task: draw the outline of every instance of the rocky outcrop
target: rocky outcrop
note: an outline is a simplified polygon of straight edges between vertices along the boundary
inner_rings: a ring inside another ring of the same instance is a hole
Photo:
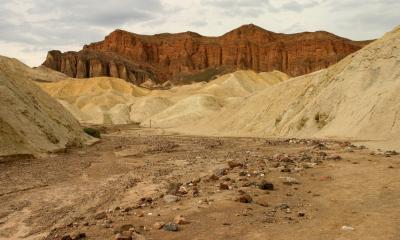
[[[150,78],[150,79],[155,78],[153,70],[149,67],[135,65],[130,61],[112,53],[107,53],[98,51],[86,50],[78,52],[70,52],[62,53],[56,50],[54,50],[49,52],[43,65],[47,67],[61,72],[73,78],[89,78],[94,77],[107,76],[124,79],[135,84],[139,84]]]
[[[184,76],[197,75],[207,75],[221,68],[233,70],[242,69],[249,69],[257,71],[269,71],[278,70],[286,73],[291,76],[298,76],[322,69],[336,63],[348,55],[358,50],[370,41],[358,42],[336,36],[330,33],[321,31],[317,32],[309,32],[294,34],[286,34],[274,33],[253,25],[245,25],[219,37],[207,37],[191,32],[172,34],[159,34],[150,36],[134,34],[121,30],[114,31],[102,41],[84,46],[83,50],[77,53],[68,52],[63,54],[52,51],[44,63],[45,66],[55,69],[73,77],[98,76],[111,76],[123,78],[133,82],[142,82],[143,76],[151,77],[158,82],[164,82],[168,80],[180,79]],[[103,56],[109,57],[105,60]]]

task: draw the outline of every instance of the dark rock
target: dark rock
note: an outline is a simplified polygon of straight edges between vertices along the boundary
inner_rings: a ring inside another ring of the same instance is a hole
[[[180,183],[175,182],[171,183],[170,183],[167,190],[167,194],[176,195],[180,192],[179,191],[180,187],[184,184]]]
[[[114,232],[115,234],[125,232],[123,231],[128,231],[133,228],[135,227],[131,224],[123,224],[125,225],[120,225],[114,228]]]
[[[132,240],[132,236],[130,235],[128,235],[119,233],[115,235],[115,240]]]
[[[171,231],[174,232],[179,231],[179,225],[175,223],[169,222],[170,223],[166,223],[163,227],[163,230],[167,231]]]
[[[228,164],[229,168],[233,169],[237,167],[243,167],[243,164],[239,162],[235,161],[228,161]]]
[[[99,212],[101,213],[97,213],[94,218],[97,220],[103,219],[108,217],[107,216],[106,212]]]
[[[252,197],[248,194],[242,194],[244,195],[240,195],[236,200],[237,202],[246,203],[251,203],[252,201]]]
[[[258,184],[258,188],[264,190],[274,190],[274,185],[271,183],[264,180],[262,181]]]
[[[219,189],[222,190],[229,190],[229,185],[225,183],[220,183],[219,185]]]

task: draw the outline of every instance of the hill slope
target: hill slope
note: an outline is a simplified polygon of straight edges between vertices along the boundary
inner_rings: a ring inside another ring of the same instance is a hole
[[[58,103],[43,91],[30,80],[37,79],[36,72],[15,59],[11,59],[0,56],[0,154],[0,158],[12,155],[36,155],[45,152],[49,152],[58,151],[69,146],[80,145],[89,139],[73,116]],[[40,73],[38,77],[44,77]]]
[[[239,71],[234,73],[225,75],[208,83],[203,82],[190,85],[174,87],[168,90],[148,90],[126,82],[121,79],[104,77],[87,79],[70,79],[53,83],[38,83],[44,90],[57,99],[81,122],[99,124],[124,124],[132,122],[144,122],[149,123],[152,118],[160,126],[162,121],[165,126],[175,126],[176,122],[193,121],[241,99],[287,79],[288,75],[278,72],[264,73],[258,74],[252,71]],[[179,116],[174,116],[179,113]]]
[[[382,145],[388,144],[394,146],[400,142],[400,122],[399,118],[400,106],[400,97],[398,93],[400,89],[400,28],[397,28],[382,38],[370,44],[358,52],[349,56],[330,68],[311,74],[292,79],[276,85],[250,97],[236,106],[228,109],[190,127],[192,129],[199,129],[199,132],[212,132],[216,134],[291,137],[325,137],[359,139],[380,141]],[[189,132],[189,126],[185,129]]]

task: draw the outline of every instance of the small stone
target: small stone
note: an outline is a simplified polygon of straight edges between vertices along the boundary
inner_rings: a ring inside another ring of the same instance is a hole
[[[144,236],[134,232],[132,234],[132,240],[146,240],[146,238]]]
[[[65,235],[60,239],[63,240],[72,240],[71,236],[69,235]]]
[[[303,212],[299,212],[298,215],[300,217],[304,217],[305,215],[305,213]]]
[[[130,235],[124,235],[120,233],[119,233],[115,235],[115,240],[132,240],[132,236]]]
[[[163,226],[163,230],[168,231],[170,231],[175,232],[179,230],[179,226],[178,224],[169,222],[170,223],[168,223]]]
[[[122,212],[129,212],[134,208],[130,207],[127,207],[123,209]]]
[[[199,189],[197,187],[193,187],[192,192],[193,197],[198,197],[199,195]]]
[[[173,195],[177,195],[179,192],[180,187],[184,184],[180,183],[172,182],[174,183],[170,183],[168,187],[167,194]]]
[[[101,213],[97,213],[94,218],[97,220],[103,219],[108,217],[107,216],[106,212],[99,212]]]
[[[164,202],[169,203],[173,203],[178,201],[179,199],[177,196],[173,195],[165,195],[163,198]]]
[[[333,160],[338,161],[342,159],[342,157],[338,155],[335,155],[327,157],[327,160]]]
[[[287,185],[300,184],[298,180],[292,177],[284,177],[283,183]]]
[[[179,215],[174,218],[174,223],[181,225],[188,224],[189,224],[189,220],[188,222],[182,215]]]
[[[125,225],[120,225],[114,228],[114,232],[115,234],[125,232],[123,231],[128,231],[133,228],[135,227],[131,224],[123,224]]]
[[[162,228],[164,228],[162,227],[166,224],[163,222],[157,222],[153,224],[153,228],[158,230]]]
[[[188,193],[188,190],[185,188],[187,187],[181,186],[178,191],[179,194],[184,195]]]
[[[251,203],[252,201],[252,197],[248,194],[244,194],[240,196],[236,199],[237,202],[246,203]]]
[[[274,190],[274,185],[271,183],[264,180],[262,181],[258,184],[258,188],[264,190]]]
[[[342,225],[341,230],[346,231],[352,231],[355,229],[353,227],[349,226],[343,226]]]
[[[229,190],[229,185],[225,183],[220,183],[219,185],[219,189],[222,190]]]
[[[104,224],[111,224],[112,222],[113,221],[109,219],[105,219],[107,220],[104,220]]]
[[[84,233],[77,233],[72,235],[71,234],[71,239],[74,240],[79,240],[84,239],[86,238],[86,234]]]
[[[214,174],[212,174],[209,178],[211,180],[215,180],[213,181],[219,180],[219,177]]]
[[[235,161],[228,161],[228,164],[229,168],[233,169],[237,167],[243,167],[243,164],[239,162]]]
[[[213,171],[214,175],[216,175],[217,177],[221,177],[227,174],[229,169],[225,168],[220,168],[215,170],[214,169],[214,173]]]

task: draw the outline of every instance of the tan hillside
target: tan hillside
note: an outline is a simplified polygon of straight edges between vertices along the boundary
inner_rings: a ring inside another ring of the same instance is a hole
[[[398,148],[400,128],[399,114],[400,106],[400,97],[398,93],[400,89],[400,28],[397,28],[379,40],[370,44],[358,52],[349,56],[337,64],[327,69],[308,75],[292,79],[274,86],[254,95],[232,107],[216,114],[196,124],[189,124],[180,128],[181,130],[201,133],[231,135],[270,136],[287,137],[291,136],[302,137],[323,137],[359,139],[380,141],[378,145]]]
[[[38,83],[44,90],[57,99],[80,121],[84,123],[101,124],[125,124],[133,122],[137,122],[147,125],[154,120],[159,125],[166,127],[173,127],[177,124],[196,121],[230,104],[272,85],[288,79],[286,74],[276,71],[269,73],[262,73],[258,74],[252,71],[239,71],[231,74],[224,75],[208,83],[202,82],[189,85],[179,86],[166,90],[150,90],[130,84],[121,79],[105,77],[86,79],[69,79],[53,83]]]
[[[12,155],[35,155],[45,152],[51,152],[58,151],[70,146],[83,144],[89,137],[83,131],[81,127],[71,114],[30,80],[37,78],[36,71],[31,69],[17,60],[0,56],[0,157]],[[39,74],[39,78],[44,76]]]
[[[105,77],[101,77],[99,78],[94,78],[81,80],[75,79],[69,79],[55,83],[41,83],[40,85],[47,93],[56,98],[80,121],[86,123],[101,124],[106,123],[125,124],[130,122],[129,115],[129,103],[136,97],[142,96],[147,94],[148,90],[138,87],[120,79]]]

